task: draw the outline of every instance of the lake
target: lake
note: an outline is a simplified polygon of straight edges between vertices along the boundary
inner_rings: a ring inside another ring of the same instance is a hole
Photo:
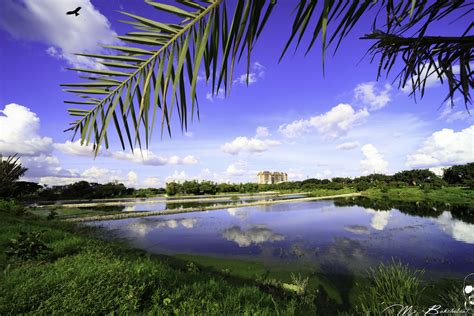
[[[272,205],[235,208],[191,213],[91,222],[86,225],[103,227],[107,231],[106,235],[115,238],[124,238],[132,245],[152,253],[208,255],[218,257],[259,261],[269,264],[279,264],[293,266],[296,270],[300,266],[309,266],[321,273],[365,274],[368,268],[382,262],[401,261],[413,267],[423,269],[430,275],[459,277],[474,272],[474,211],[462,206],[374,201],[363,198],[345,199],[308,202],[294,202]]]

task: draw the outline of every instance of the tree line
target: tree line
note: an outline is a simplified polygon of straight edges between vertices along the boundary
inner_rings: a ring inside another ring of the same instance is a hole
[[[330,179],[323,179],[311,178],[300,181],[292,181],[274,184],[240,183],[236,184],[228,183],[217,183],[210,181],[200,181],[195,180],[180,182],[170,182],[166,184],[166,192],[168,195],[185,194],[194,194],[194,195],[238,192],[239,193],[253,193],[271,190],[282,190],[305,191],[319,189],[323,189],[338,190],[350,187],[360,191],[375,187],[382,188],[416,186],[422,187],[425,189],[434,188],[439,188],[450,185],[474,187],[474,163],[467,163],[469,164],[453,166],[446,169],[443,177],[439,177],[434,173],[426,169],[421,169],[407,170],[398,172],[393,175],[375,174],[353,178],[343,177],[337,177]]]
[[[450,185],[474,188],[474,163],[453,166],[446,169],[443,177],[439,177],[434,173],[426,169],[419,169],[400,171],[393,175],[375,174],[353,178],[343,177],[335,177],[331,179],[323,179],[311,178],[300,181],[292,181],[275,184],[239,183],[218,183],[206,180],[202,181],[194,180],[167,183],[165,188],[128,188],[123,184],[116,181],[103,184],[80,181],[66,185],[44,186],[34,182],[18,181],[20,177],[24,175],[27,169],[22,167],[17,158],[0,159],[0,198],[13,198],[27,200],[94,199],[130,197],[147,197],[165,193],[170,196],[181,194],[192,195],[213,195],[219,193],[254,193],[272,190],[303,191],[309,191],[319,189],[337,190],[348,188],[363,191],[372,188],[398,188],[412,186],[420,187],[424,189],[435,189]]]

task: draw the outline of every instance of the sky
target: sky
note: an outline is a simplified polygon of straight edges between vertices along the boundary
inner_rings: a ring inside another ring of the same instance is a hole
[[[115,37],[132,30],[131,26],[118,22],[127,18],[117,11],[121,10],[159,20],[164,16],[140,0],[2,0],[0,4],[0,153],[7,155],[18,153],[28,170],[23,179],[49,185],[67,184],[81,180],[103,183],[116,180],[133,187],[162,187],[166,182],[195,179],[222,182],[256,182],[258,170],[287,171],[290,182],[310,178],[353,177],[373,173],[392,174],[401,170],[447,166],[474,161],[474,118],[467,113],[461,100],[456,98],[454,108],[443,102],[448,89],[434,77],[429,79],[424,98],[415,102],[406,89],[399,89],[393,75],[376,80],[377,67],[365,54],[371,43],[358,38],[369,32],[372,21],[369,16],[355,27],[335,55],[329,53],[326,60],[326,72],[323,78],[320,45],[305,56],[305,46],[293,53],[292,48],[279,64],[279,58],[290,32],[293,1],[279,2],[253,52],[249,86],[245,82],[245,68],[243,63],[236,68],[230,95],[213,95],[203,79],[198,84],[200,120],[194,120],[184,134],[175,123],[172,136],[160,138],[160,130],[156,130],[149,149],[142,152],[123,151],[117,141],[95,158],[90,148],[71,140],[72,134],[65,131],[72,120],[63,101],[70,98],[59,85],[79,81],[77,73],[64,69],[68,67],[95,67],[93,60],[73,55],[78,52],[101,53],[101,46],[120,43]],[[453,23],[433,26],[429,31],[436,35],[461,34],[469,21],[468,16]],[[64,14],[78,6],[82,7],[79,17]]]

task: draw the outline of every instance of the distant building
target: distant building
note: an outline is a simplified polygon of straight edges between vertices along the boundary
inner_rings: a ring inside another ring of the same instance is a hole
[[[451,168],[448,166],[437,166],[439,167],[434,167],[427,169],[430,171],[436,174],[437,176],[442,178],[444,175],[445,171],[449,168]]]
[[[258,180],[258,184],[273,184],[277,183],[286,182],[288,181],[288,178],[287,173],[281,172],[277,172],[261,171],[257,174]]]

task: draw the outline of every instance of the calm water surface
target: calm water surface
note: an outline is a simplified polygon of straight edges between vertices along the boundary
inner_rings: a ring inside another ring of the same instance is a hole
[[[153,253],[187,253],[256,260],[272,263],[312,266],[319,271],[331,273],[365,273],[368,267],[383,262],[389,262],[394,258],[433,274],[451,275],[464,275],[474,271],[474,214],[468,209],[406,203],[398,205],[374,205],[363,199],[288,203],[275,205],[236,208],[213,211],[89,223],[103,227],[109,231],[113,237],[125,238],[134,246]]]

